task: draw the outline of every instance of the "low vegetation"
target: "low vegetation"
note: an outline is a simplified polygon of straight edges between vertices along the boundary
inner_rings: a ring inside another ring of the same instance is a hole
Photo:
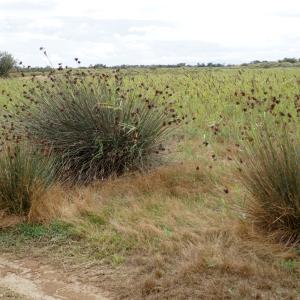
[[[53,159],[44,155],[28,145],[16,144],[18,145],[5,145],[0,154],[0,207],[5,211],[15,214],[28,214],[30,210],[32,203],[39,200],[44,194],[47,189],[53,182],[55,178],[55,163]]]
[[[0,98],[3,105],[2,124],[2,139],[4,144],[30,142],[36,153],[55,158],[56,165],[42,167],[44,160],[34,170],[29,168],[34,187],[50,175],[59,175],[39,200],[30,201],[25,208],[8,209],[8,204],[2,207],[13,213],[26,212],[27,219],[4,212],[0,222],[0,250],[24,255],[29,249],[38,257],[49,257],[48,262],[60,265],[65,262],[68,270],[77,273],[82,281],[91,281],[111,292],[117,299],[202,299],[266,299],[287,298],[296,299],[299,294],[299,174],[299,156],[300,74],[298,69],[254,70],[241,69],[223,70],[172,69],[148,70],[141,69],[119,70],[65,70],[60,66],[58,71],[43,75],[0,81],[3,88]],[[34,155],[30,153],[22,158],[33,165]],[[24,169],[19,167],[14,173],[19,180]],[[152,163],[165,154],[164,164]],[[39,173],[39,169],[52,170],[49,174]],[[13,163],[17,162],[13,156],[6,156]],[[27,183],[20,190],[27,191]]]

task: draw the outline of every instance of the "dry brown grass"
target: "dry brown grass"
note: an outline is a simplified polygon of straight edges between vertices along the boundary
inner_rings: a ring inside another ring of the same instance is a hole
[[[243,201],[244,192],[234,174],[226,153],[221,150],[208,148],[201,155],[209,157],[212,152],[218,154],[218,162],[212,162],[203,158],[203,163],[195,162],[165,166],[144,174],[133,174],[100,182],[92,186],[66,190],[58,186],[54,187],[43,201],[33,205],[30,216],[32,220],[49,221],[53,218],[60,218],[72,223],[77,231],[85,240],[83,248],[68,258],[70,271],[77,273],[81,281],[100,286],[108,291],[118,299],[298,299],[299,291],[299,260],[295,249],[269,241],[247,222],[238,208]],[[66,259],[63,252],[51,260],[61,265]],[[92,256],[79,264],[79,257],[85,256],[86,249],[90,249]],[[224,192],[224,186],[228,187],[229,193]],[[213,163],[213,169],[207,168]]]
[[[206,169],[202,167],[197,170],[195,165],[190,163],[186,163],[184,164],[178,164],[165,167],[161,167],[155,170],[142,175],[137,173],[119,178],[110,180],[99,185],[101,191],[101,195],[105,198],[109,198],[124,195],[129,196],[131,195],[136,197],[148,195],[150,194],[163,195],[167,197],[171,197],[186,198],[199,195],[199,193],[208,193],[213,191],[213,185],[209,177]]]
[[[111,202],[112,198],[132,197],[137,198],[152,195],[167,197],[185,198],[196,197],[200,194],[212,193],[214,189],[213,183],[211,180],[204,167],[199,170],[191,163],[184,164],[177,164],[165,167],[161,167],[157,169],[144,174],[138,173],[134,173],[117,178],[111,178],[102,182],[98,182],[93,185],[69,188],[64,186],[57,185],[51,188],[41,200],[33,202],[29,215],[29,220],[46,222],[58,218],[68,219],[78,216],[83,213],[96,210],[100,211],[103,206]]]
[[[46,223],[50,222],[54,219],[63,219],[67,220],[75,217],[91,209],[93,205],[89,193],[90,193],[89,188],[75,188],[73,189],[59,185],[54,185],[56,186],[51,187],[43,198],[38,201],[33,201],[28,217],[29,221],[34,222],[39,222]]]
[[[8,214],[4,211],[0,211],[0,229],[3,229],[13,227],[20,223],[24,221],[26,219],[23,217],[18,215],[14,215]]]
[[[197,297],[208,299],[221,299],[225,298],[230,299],[251,299],[257,297],[263,299],[270,299],[286,295],[292,295],[296,291],[292,291],[295,279],[293,276],[289,276],[277,265],[277,261],[282,259],[291,258],[292,254],[275,245],[265,245],[255,237],[250,238],[241,234],[241,232],[237,231],[234,222],[212,232],[209,230],[203,234],[201,238],[196,245],[192,245],[183,250],[179,261],[162,282],[162,291],[167,291],[170,297],[177,297],[183,300],[187,294],[193,299],[197,299]],[[264,286],[268,287],[269,291],[266,292]],[[288,280],[282,280],[283,277]]]

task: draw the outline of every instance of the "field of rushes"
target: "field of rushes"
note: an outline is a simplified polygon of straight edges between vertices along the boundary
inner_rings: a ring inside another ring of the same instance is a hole
[[[286,113],[295,111],[295,96],[300,94],[300,70],[295,68],[257,69],[191,69],[181,68],[179,69],[139,69],[121,70],[125,86],[132,90],[137,99],[145,97],[155,100],[156,96],[160,96],[160,92],[165,92],[167,101],[175,102],[179,110],[186,119],[182,120],[184,131],[190,137],[209,139],[215,135],[234,141],[240,138],[241,127],[253,124],[268,110],[267,105],[271,103],[273,97],[279,97],[281,101],[276,107],[277,111]],[[0,99],[2,103],[10,98],[17,102],[25,80],[28,85],[32,77],[28,76],[24,78],[20,77],[6,80],[0,80]],[[250,97],[265,103],[259,107],[252,104]],[[112,72],[104,69],[92,71],[96,73]],[[9,92],[9,97],[2,94]],[[216,126],[218,131],[216,134],[214,126]]]
[[[42,224],[21,223],[12,229],[0,231],[0,250],[22,256],[31,251],[35,257],[59,266],[63,263],[70,272],[76,272],[83,282],[91,282],[111,292],[116,299],[298,299],[300,288],[299,281],[300,267],[298,251],[268,240],[245,221],[243,212],[239,210],[245,199],[245,191],[238,180],[237,171],[233,162],[239,144],[251,126],[255,128],[261,119],[270,116],[283,123],[294,119],[293,126],[300,126],[297,117],[300,73],[298,69],[182,69],[146,69],[120,70],[124,75],[124,84],[138,99],[144,97],[174,102],[183,116],[182,126],[169,142],[169,163],[146,174],[129,174],[92,185],[65,191],[62,186],[54,186],[41,203],[36,204],[32,213],[39,217]],[[31,76],[0,80],[0,97],[3,104],[9,98],[17,103],[23,84],[31,81]],[[16,217],[0,221],[0,228],[20,222]],[[166,99],[160,98],[161,92],[167,94]],[[109,69],[96,72],[111,72]]]

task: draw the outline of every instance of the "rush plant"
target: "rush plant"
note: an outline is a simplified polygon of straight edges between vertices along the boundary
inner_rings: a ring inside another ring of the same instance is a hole
[[[10,213],[19,214],[27,214],[30,210],[33,201],[38,201],[43,195],[46,190],[53,182],[55,178],[55,162],[52,158],[41,153],[27,144],[19,144],[12,146],[5,146],[0,155],[0,208]]]
[[[36,85],[24,94],[25,100],[16,113],[19,129],[23,130],[33,143],[44,149],[51,149],[60,160],[59,169],[62,178],[74,182],[89,182],[98,178],[102,178],[112,175],[119,175],[126,171],[144,168],[152,164],[164,149],[162,145],[174,124],[178,122],[178,117],[174,108],[136,95],[129,90],[123,90],[121,74],[117,71],[112,74],[90,74],[82,72],[62,71],[57,74],[50,74],[45,81],[36,80]]]
[[[295,134],[292,134],[286,130],[280,130],[276,132],[266,128],[256,135],[252,142],[248,144],[246,152],[246,158],[244,161],[244,167],[241,173],[242,181],[244,185],[250,193],[250,197],[248,199],[247,212],[250,217],[258,228],[262,229],[278,240],[287,243],[298,243],[300,240],[300,144]]]

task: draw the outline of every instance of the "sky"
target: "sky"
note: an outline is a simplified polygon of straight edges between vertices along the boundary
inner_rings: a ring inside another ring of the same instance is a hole
[[[300,57],[300,0],[158,0],[23,0],[0,0],[0,51],[6,51],[25,64],[33,66],[45,66],[49,63],[38,48],[45,47],[53,65],[60,63],[70,66],[75,65],[74,58],[78,57],[84,65],[100,63],[108,65],[133,64],[168,64],[185,63],[192,64],[209,62],[233,64],[258,60],[275,60],[287,57]]]

